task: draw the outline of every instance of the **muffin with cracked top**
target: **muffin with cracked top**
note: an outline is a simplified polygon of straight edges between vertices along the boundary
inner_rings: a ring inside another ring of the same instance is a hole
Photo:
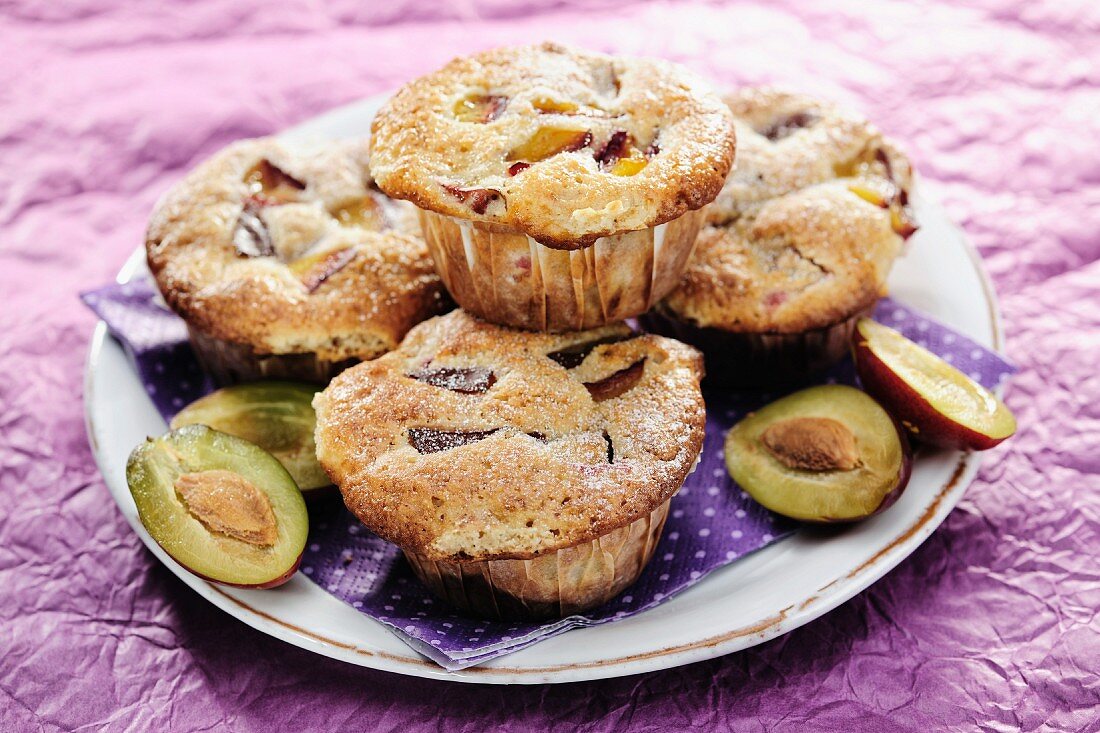
[[[487,617],[536,618],[564,616],[600,605],[634,582],[655,549],[672,498],[698,461],[704,434],[701,356],[693,348],[660,336],[635,334],[622,324],[562,335],[528,332],[491,325],[459,310],[414,327],[398,350],[346,370],[316,397],[318,457],[350,508],[369,529],[401,547],[423,583],[464,611]]]
[[[269,138],[235,143],[197,168],[167,194],[153,214],[146,241],[148,263],[166,303],[187,322],[194,350],[206,369],[221,383],[276,377],[323,382],[352,362],[375,357],[395,347],[411,326],[446,309],[449,303],[418,230],[414,206],[385,197],[369,179],[367,141],[352,141],[292,150]]]
[[[680,285],[643,318],[646,326],[696,345],[706,353],[711,379],[741,385],[757,385],[799,380],[836,362],[846,352],[855,320],[871,311],[886,291],[886,278],[906,239],[916,230],[908,200],[913,175],[907,158],[869,122],[830,103],[777,90],[750,88],[728,97],[738,135],[738,165],[707,212],[708,220]]]
[[[693,246],[702,219],[701,208],[716,197],[734,158],[734,136],[728,108],[699,80],[677,65],[659,60],[615,57],[549,44],[500,49],[458,59],[402,88],[374,118],[372,172],[383,192],[419,205],[424,233],[443,281],[462,308],[494,322],[537,330],[561,331],[590,328],[642,313],[675,285]]]

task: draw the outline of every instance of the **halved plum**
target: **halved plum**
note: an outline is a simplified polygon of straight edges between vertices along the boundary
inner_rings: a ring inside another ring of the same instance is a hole
[[[279,381],[264,381],[223,388],[203,397],[189,405],[173,418],[170,427],[174,429],[187,425],[200,424],[250,441],[273,455],[287,470],[303,493],[310,493],[332,484],[317,460],[314,436],[316,417],[311,403],[318,387],[302,383]]]
[[[747,416],[730,430],[725,443],[726,464],[733,479],[760,504],[782,515],[809,522],[847,522],[862,519],[887,509],[900,495],[909,481],[912,459],[907,439],[888,413],[872,397],[850,386],[826,385],[795,392]]]
[[[890,328],[866,318],[859,320],[853,333],[853,351],[858,373],[864,388],[884,405],[914,437],[923,442],[943,447],[982,450],[992,448],[1015,433],[1016,421],[1008,407],[992,393],[944,360]]]
[[[269,588],[284,584],[299,567],[308,531],[308,516],[303,499],[288,471],[270,454],[246,440],[199,425],[188,425],[155,439],[151,438],[131,452],[126,469],[127,481],[143,525],[162,548],[188,570],[206,579],[238,587]]]

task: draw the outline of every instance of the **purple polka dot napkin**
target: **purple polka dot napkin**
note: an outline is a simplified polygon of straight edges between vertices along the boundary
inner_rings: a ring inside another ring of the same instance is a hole
[[[798,525],[764,510],[735,485],[726,472],[722,450],[725,433],[744,414],[778,397],[779,393],[742,393],[709,391],[705,394],[708,414],[704,449],[699,465],[672,502],[665,531],[653,559],[636,583],[608,604],[589,613],[547,623],[496,622],[473,619],[457,614],[421,586],[396,547],[371,534],[338,501],[310,506],[311,529],[301,571],[323,589],[385,625],[421,654],[450,670],[466,668],[521,649],[574,628],[607,623],[651,608],[704,578],[709,573],[790,534]],[[214,387],[200,370],[189,347],[183,323],[163,305],[152,282],[142,279],[126,284],[115,284],[81,295],[85,303],[106,322],[111,334],[125,346],[154,405],[166,419]],[[888,298],[876,310],[875,317],[940,355],[990,389],[997,386],[1015,369],[1003,358],[950,329]],[[855,383],[853,365],[846,361],[818,381],[834,383]]]
[[[185,323],[167,308],[151,280],[144,278],[121,284],[114,284],[81,294],[82,301],[106,323],[110,332],[121,344],[133,362],[146,391],[159,413],[168,420],[188,404],[216,388],[200,368],[191,350]]]

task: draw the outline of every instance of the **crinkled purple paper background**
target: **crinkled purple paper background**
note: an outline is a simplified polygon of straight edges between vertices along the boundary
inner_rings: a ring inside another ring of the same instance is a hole
[[[0,347],[0,684],[0,730],[236,730],[565,731],[727,729],[758,731],[1096,730],[1100,707],[1100,449],[1100,157],[1100,6],[1091,0],[976,0],[963,8],[948,0],[804,3],[793,0],[632,4],[623,0],[557,0],[549,11],[531,0],[335,2],[212,0],[175,5],[99,0],[0,3]],[[80,377],[94,318],[73,296],[108,281],[139,242],[154,201],[190,167],[236,137],[270,133],[349,101],[386,90],[473,49],[545,38],[678,60],[721,82],[780,82],[853,104],[905,142],[919,168],[981,251],[1002,300],[1010,358],[1020,367],[1005,398],[1020,420],[1020,434],[985,456],[981,473],[954,512],[917,551],[871,588],[819,620],[759,647],[715,660],[638,676],[572,685],[501,688],[406,678],[340,664],[267,637],[226,616],[187,588],[144,550],[111,501],[93,462],[83,427]]]
[[[674,499],[664,533],[650,564],[636,583],[605,606],[585,614],[543,624],[490,622],[461,617],[425,590],[395,547],[364,530],[359,521],[336,503],[312,505],[310,535],[301,571],[326,591],[381,622],[418,651],[449,669],[461,669],[513,652],[576,627],[596,625],[632,615],[653,607],[704,578],[708,573],[785,536],[797,526],[767,511],[747,496],[728,476],[723,457],[724,433],[748,411],[767,403],[777,394],[734,393],[711,389],[707,395],[707,424],[705,444],[700,463]],[[151,282],[144,278],[128,283],[110,285],[81,295],[84,301],[101,317],[130,354],[148,394],[162,415],[169,419],[184,405],[213,387],[200,371],[186,343],[186,331],[181,321],[167,310]],[[988,387],[997,387],[1013,369],[998,355],[900,304],[889,300],[880,304],[874,316],[937,353]],[[855,383],[852,365],[848,360],[819,381]]]

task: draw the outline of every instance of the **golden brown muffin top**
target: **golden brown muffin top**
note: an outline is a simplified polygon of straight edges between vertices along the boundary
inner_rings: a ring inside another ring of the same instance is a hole
[[[698,326],[713,327],[735,332],[790,333],[831,326],[873,304],[885,291],[885,281],[906,237],[915,230],[907,204],[912,172],[907,158],[870,123],[827,102],[773,89],[747,88],[727,98],[738,133],[738,160],[721,193],[708,209],[709,226],[702,231],[681,285],[658,306],[665,313]]]
[[[385,105],[374,120],[372,172],[383,192],[442,214],[507,225],[554,249],[575,249],[591,245],[597,238],[662,224],[710,202],[719,191],[734,158],[734,138],[728,110],[703,82],[679,66],[655,59],[613,57],[547,43],[542,45],[498,49],[454,60],[439,70],[407,84]]]
[[[436,559],[461,560],[528,558],[585,542],[630,523],[667,501],[680,487],[698,459],[704,434],[704,407],[699,385],[703,373],[700,353],[670,338],[634,334],[622,324],[569,334],[532,333],[493,326],[457,310],[415,327],[396,351],[342,372],[316,399],[318,457],[351,509],[369,529],[402,547]]]
[[[291,150],[268,138],[235,143],[198,167],[165,196],[154,211],[146,239],[149,266],[167,303],[196,329],[209,336],[251,346],[258,353],[285,354],[313,352],[332,360],[354,357],[369,358],[393,348],[414,324],[445,309],[447,301],[418,229],[415,207],[386,198],[369,180],[367,141],[359,140]]]

